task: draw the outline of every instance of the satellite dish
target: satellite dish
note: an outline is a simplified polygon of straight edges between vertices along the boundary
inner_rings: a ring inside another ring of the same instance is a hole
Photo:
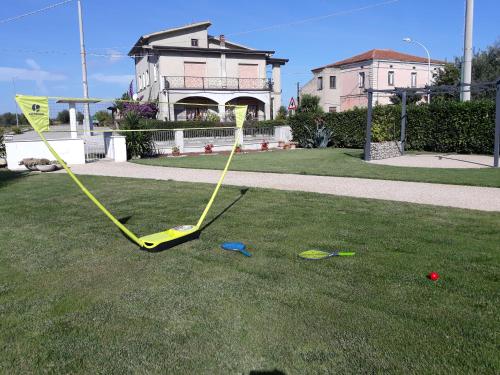
[[[135,102],[138,98],[138,97],[137,93],[134,93],[132,97]]]

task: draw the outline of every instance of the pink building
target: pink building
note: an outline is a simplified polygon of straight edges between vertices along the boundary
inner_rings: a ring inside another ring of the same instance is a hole
[[[384,49],[374,49],[358,55],[321,67],[312,70],[314,76],[301,90],[300,94],[312,94],[320,97],[320,104],[326,112],[344,111],[356,107],[367,107],[367,94],[363,91],[367,88],[382,89],[392,89],[396,87],[425,87],[428,83],[428,61],[426,57],[420,57]],[[374,93],[374,104],[390,104],[390,94],[381,93]],[[431,84],[433,75],[446,62],[437,60],[431,60],[430,73]]]

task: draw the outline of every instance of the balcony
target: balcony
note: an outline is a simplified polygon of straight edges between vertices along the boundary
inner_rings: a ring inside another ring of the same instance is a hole
[[[272,80],[265,78],[247,78],[225,77],[204,77],[182,76],[164,76],[164,89],[171,89],[202,90],[221,90],[244,91],[270,91],[272,88]]]

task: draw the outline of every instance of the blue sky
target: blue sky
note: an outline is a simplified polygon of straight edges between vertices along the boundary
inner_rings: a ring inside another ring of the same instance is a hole
[[[276,57],[290,58],[290,62],[283,68],[283,105],[295,94],[296,82],[306,83],[311,78],[310,69],[375,48],[387,48],[423,56],[424,52],[420,47],[402,42],[403,37],[410,36],[426,45],[434,58],[450,60],[462,54],[463,34],[464,0],[351,0],[267,1],[255,0],[250,2],[189,0],[182,1],[144,0],[139,1],[111,0],[83,0],[87,51],[91,54],[88,58],[89,92],[94,97],[116,97],[125,91],[134,73],[133,60],[124,56],[140,35],[201,20],[210,20],[213,24],[209,31],[213,35],[226,34],[227,39],[260,49],[276,50]],[[15,111],[13,77],[18,93],[60,96],[82,96],[76,0],[67,4],[36,15],[0,24],[0,111]],[[500,0],[475,0],[474,48],[483,49],[500,37],[499,21]],[[25,0],[5,2],[0,9],[0,20],[45,7],[62,0]],[[367,7],[375,7],[292,25],[296,21]],[[265,30],[257,30],[278,24],[283,26]],[[91,53],[109,55],[94,57]]]

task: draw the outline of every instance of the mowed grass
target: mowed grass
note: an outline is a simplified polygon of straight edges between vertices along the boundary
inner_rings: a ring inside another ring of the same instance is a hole
[[[251,189],[242,197],[238,188],[224,187],[211,212],[201,238],[160,253],[139,252],[73,185],[67,176],[43,174],[24,176],[1,172],[0,185],[0,373],[22,373],[125,374],[129,373],[238,374],[275,370],[288,374],[318,374],[401,373],[496,374],[500,372],[498,351],[500,252],[500,214],[303,193]],[[211,185],[82,176],[86,184],[120,218],[128,217],[128,226],[140,236],[176,225],[194,223],[213,189]],[[340,249],[355,251],[357,256],[313,262],[299,259],[297,253],[312,248],[327,250]],[[218,249],[221,242],[229,240],[244,241],[254,256],[250,258]],[[424,277],[430,271],[440,272],[441,280],[433,283]]]
[[[403,167],[376,165],[367,163],[362,160],[362,150],[352,149],[330,149],[303,149],[242,154],[236,154],[231,165],[231,170],[317,175],[351,177],[391,180],[413,181],[478,186],[500,187],[500,169],[496,168],[472,169],[446,169]],[[211,169],[222,169],[227,159],[227,155],[222,155],[180,157],[176,158],[168,157],[134,160],[134,162],[142,164],[175,167]]]

